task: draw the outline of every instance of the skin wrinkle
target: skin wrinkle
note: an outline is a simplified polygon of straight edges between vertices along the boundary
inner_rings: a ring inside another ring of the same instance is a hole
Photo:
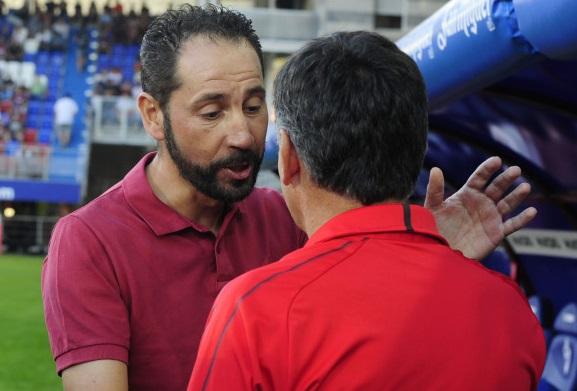
[[[166,146],[182,177],[189,182],[198,190],[211,198],[227,203],[244,198],[252,189],[264,150],[264,138],[268,117],[264,95],[264,85],[257,56],[250,45],[224,40],[214,42],[201,37],[194,37],[183,43],[177,65],[178,72],[177,77],[181,84],[180,88],[172,92],[167,109],[163,111]],[[252,171],[248,179],[237,180],[232,178],[230,169],[241,167],[245,164],[251,165]],[[208,58],[219,58],[218,63],[207,61]]]

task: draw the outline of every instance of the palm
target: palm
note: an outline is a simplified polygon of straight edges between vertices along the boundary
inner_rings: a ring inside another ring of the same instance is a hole
[[[440,232],[447,240],[452,248],[460,250],[465,256],[476,259],[482,259],[498,246],[505,236],[521,228],[534,218],[537,211],[533,208],[528,208],[515,216],[505,219],[505,215],[511,212],[526,198],[530,191],[530,186],[526,183],[519,184],[511,193],[504,194],[521,174],[521,170],[517,167],[510,167],[490,182],[491,176],[502,166],[499,158],[493,157],[482,163],[471,176],[463,187],[450,197],[444,200],[444,183],[441,171],[437,169],[431,170],[425,205],[434,215]]]

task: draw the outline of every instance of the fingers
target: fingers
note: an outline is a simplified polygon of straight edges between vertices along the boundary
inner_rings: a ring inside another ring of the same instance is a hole
[[[537,214],[537,210],[533,207],[529,207],[517,215],[512,217],[508,219],[504,222],[504,234],[505,236],[515,232],[529,223]]]
[[[517,166],[512,166],[499,175],[489,184],[485,190],[485,194],[489,197],[495,202],[497,202],[521,175],[521,169]]]
[[[482,163],[477,168],[473,173],[467,180],[466,185],[467,186],[476,190],[481,191],[483,190],[486,184],[497,170],[501,167],[502,163],[499,157],[494,156],[489,158]]]
[[[497,208],[500,214],[503,215],[510,213],[518,207],[527,197],[531,191],[531,186],[527,183],[524,182],[519,185],[511,192],[505,197],[497,203]]]
[[[444,200],[444,179],[442,171],[438,167],[433,167],[430,171],[429,180],[425,197],[424,206],[430,210],[434,210],[442,204]]]

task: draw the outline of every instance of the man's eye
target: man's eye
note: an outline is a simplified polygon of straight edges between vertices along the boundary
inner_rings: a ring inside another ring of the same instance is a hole
[[[261,109],[262,106],[260,105],[255,105],[251,106],[248,106],[244,109],[249,113],[258,113]]]
[[[210,112],[201,114],[202,116],[203,117],[207,119],[214,119],[218,118],[218,117],[220,113],[219,111],[213,111],[215,112]]]

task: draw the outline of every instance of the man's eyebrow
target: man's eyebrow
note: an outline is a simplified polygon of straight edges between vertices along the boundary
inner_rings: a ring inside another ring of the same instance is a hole
[[[256,96],[254,95],[261,96],[265,96],[266,94],[266,90],[261,86],[257,86],[248,90],[246,95],[249,96]]]
[[[223,101],[224,99],[224,94],[218,93],[208,93],[201,95],[195,99],[194,98],[194,103],[196,104],[205,102],[210,101]]]

